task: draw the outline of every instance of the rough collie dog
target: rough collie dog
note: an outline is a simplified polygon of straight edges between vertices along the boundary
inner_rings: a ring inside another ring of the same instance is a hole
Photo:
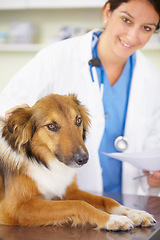
[[[63,96],[51,94],[39,100],[33,107],[19,108],[12,112],[8,120],[0,119],[0,161],[1,165],[0,184],[0,224],[11,225],[37,226],[48,225],[61,225],[69,223],[75,226],[89,223],[98,229],[115,230],[129,230],[135,226],[141,226],[148,227],[156,223],[151,215],[145,212],[127,208],[112,199],[100,196],[96,196],[80,190],[77,185],[76,180],[76,169],[87,163],[88,159],[88,153],[84,143],[85,136],[90,122],[88,113],[85,107],[80,104],[75,95]]]

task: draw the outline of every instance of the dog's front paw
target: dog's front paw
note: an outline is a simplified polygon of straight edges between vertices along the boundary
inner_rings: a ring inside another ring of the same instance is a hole
[[[105,228],[102,228],[106,230],[117,231],[123,231],[132,230],[130,229],[134,228],[134,224],[133,224],[132,220],[125,216],[110,215],[110,216],[109,220],[108,220]]]
[[[127,216],[133,221],[135,226],[149,227],[154,225],[156,222],[156,221],[153,217],[152,215],[147,212],[138,210],[129,209],[128,212]]]
[[[147,227],[153,226],[156,222],[156,221],[151,214],[147,213],[148,212],[132,209],[122,206],[119,207],[114,210],[115,215],[116,214],[124,215],[131,219],[136,227],[138,226]]]

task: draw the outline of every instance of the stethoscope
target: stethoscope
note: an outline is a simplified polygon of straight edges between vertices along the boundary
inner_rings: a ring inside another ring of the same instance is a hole
[[[114,142],[114,146],[116,150],[121,152],[126,150],[128,147],[128,141],[127,137],[123,136],[124,134],[122,136],[118,136],[115,140]],[[100,67],[101,65],[100,59],[98,58],[94,58],[92,59],[88,62],[90,69],[90,73],[92,80],[93,83],[94,81],[93,73],[92,71],[92,67]],[[125,115],[124,119],[125,119],[123,124],[122,133],[124,133],[125,127],[126,118],[128,105],[129,98],[129,94],[131,82],[131,77],[130,79],[128,89],[127,99]]]
[[[114,144],[114,145],[117,151],[123,151],[127,149],[128,147],[128,141],[127,137],[123,136],[119,136],[115,139]]]

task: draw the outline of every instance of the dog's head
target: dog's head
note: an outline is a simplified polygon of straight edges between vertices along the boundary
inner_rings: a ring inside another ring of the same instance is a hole
[[[28,158],[33,158],[47,166],[49,162],[54,160],[55,158],[62,162],[67,166],[76,167],[81,166],[88,162],[88,152],[85,146],[84,141],[88,127],[89,127],[90,123],[89,115],[87,110],[77,99],[75,95],[60,95],[52,94],[40,99],[32,108],[17,108],[10,116],[2,134],[14,150],[26,154]]]

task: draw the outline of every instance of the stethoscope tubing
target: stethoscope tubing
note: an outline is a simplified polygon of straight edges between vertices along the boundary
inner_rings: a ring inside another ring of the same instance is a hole
[[[131,85],[131,81],[133,72],[131,71],[129,83],[128,88],[127,98],[126,105],[125,114],[122,130],[122,136],[119,136],[115,139],[114,144],[115,147],[117,151],[123,151],[127,149],[128,147],[128,141],[127,137],[124,136],[126,120],[127,116],[127,112],[129,100],[129,94]],[[90,73],[92,81],[93,83],[94,81],[94,74],[95,74],[97,73],[93,73],[93,69],[91,68],[96,67],[101,67],[99,66],[94,66],[90,64],[89,66],[90,68]],[[101,93],[101,99],[103,98],[104,86],[103,82],[101,81],[100,89]]]

